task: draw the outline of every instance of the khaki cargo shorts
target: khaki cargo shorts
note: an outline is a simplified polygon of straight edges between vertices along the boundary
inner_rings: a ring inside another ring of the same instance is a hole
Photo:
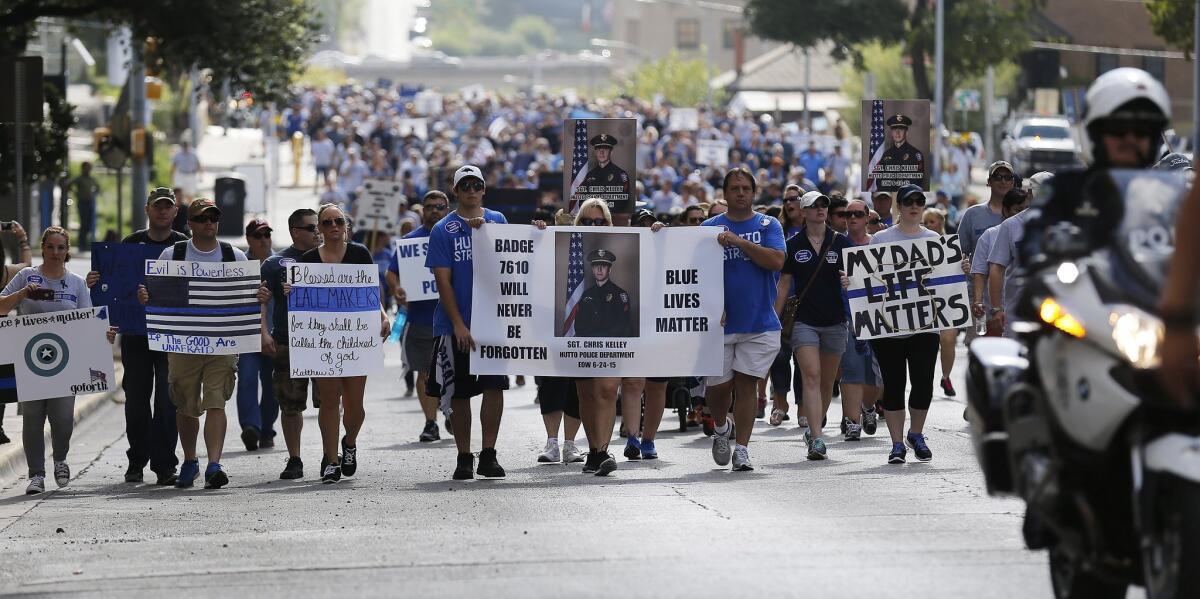
[[[181,414],[191,417],[200,417],[204,411],[212,409],[224,409],[226,403],[232,396],[236,388],[237,355],[197,355],[168,353],[168,378],[171,402]]]

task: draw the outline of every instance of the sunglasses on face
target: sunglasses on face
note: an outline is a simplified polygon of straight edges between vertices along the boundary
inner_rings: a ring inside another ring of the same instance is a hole
[[[201,216],[190,217],[189,221],[202,224],[209,223],[214,223],[214,224],[219,222],[219,216],[215,216],[199,215]]]
[[[579,225],[584,226],[604,226],[608,224],[607,220],[603,218],[594,219],[588,218],[581,218],[579,221]]]
[[[444,211],[448,209],[448,205],[444,203],[439,204],[428,204],[424,205],[424,209],[429,210],[440,211]]]
[[[1005,174],[992,175],[992,180],[995,181],[1007,182],[1015,180],[1015,176],[1010,174],[1004,175]]]
[[[1116,137],[1124,137],[1131,134],[1138,138],[1150,138],[1152,135],[1152,131],[1135,123],[1123,123],[1120,122],[1107,125],[1103,130],[1105,135]]]
[[[263,232],[261,233],[254,233],[249,235],[250,238],[258,240],[269,239],[271,238],[271,232]]]
[[[475,192],[480,191],[484,189],[485,185],[482,181],[474,180],[464,182],[459,185],[459,189],[470,192]]]
[[[320,221],[321,226],[328,228],[334,226],[338,227],[342,227],[346,225],[347,221],[344,217],[337,217],[330,219],[325,219]]]
[[[926,199],[922,196],[910,196],[900,200],[899,202],[901,206],[916,206],[923,207],[926,203]]]
[[[294,229],[306,231],[310,233],[316,233],[318,229],[317,224],[307,224],[309,225],[295,226],[290,227],[290,229]]]
[[[838,216],[845,218],[864,218],[867,216],[867,212],[859,210],[857,211],[847,211],[838,213]]]
[[[868,221],[868,224],[873,225],[880,225],[882,221],[878,218],[873,218]]]

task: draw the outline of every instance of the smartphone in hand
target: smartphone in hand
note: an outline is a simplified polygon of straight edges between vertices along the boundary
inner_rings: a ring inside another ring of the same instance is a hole
[[[9,231],[13,230],[14,226],[14,221],[0,221],[0,231]]]
[[[53,290],[48,288],[39,288],[30,292],[29,299],[37,301],[53,301],[55,298],[55,294]]]

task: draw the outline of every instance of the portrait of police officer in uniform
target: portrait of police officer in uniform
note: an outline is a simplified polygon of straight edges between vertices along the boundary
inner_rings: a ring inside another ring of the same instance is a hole
[[[629,294],[610,280],[610,271],[617,258],[611,251],[598,247],[587,254],[587,261],[590,265],[595,284],[584,291],[578,303],[578,311],[575,321],[575,337],[628,337],[635,336],[631,327],[631,304]]]
[[[891,177],[880,180],[880,189],[897,189],[907,183],[922,185],[925,171],[924,154],[910,143],[907,138],[908,131],[913,122],[911,118],[903,114],[896,114],[887,119],[886,124],[890,131],[890,142],[879,162],[877,168],[883,172],[890,173]],[[898,165],[916,166],[916,170],[908,169],[901,170],[885,168]],[[897,173],[904,173],[905,177],[896,177]]]
[[[592,147],[597,166],[589,170],[582,183],[587,193],[631,193],[631,179],[625,171],[611,161],[613,148],[618,144],[618,139],[611,134],[603,133],[590,138],[589,143]],[[619,190],[609,188],[620,186]]]

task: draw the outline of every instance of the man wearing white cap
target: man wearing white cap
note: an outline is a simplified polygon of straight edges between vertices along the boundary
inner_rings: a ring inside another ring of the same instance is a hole
[[[433,272],[439,293],[439,300],[434,312],[433,330],[434,338],[433,359],[427,379],[427,394],[440,399],[441,409],[449,416],[453,426],[458,454],[457,467],[452,476],[456,480],[472,479],[475,473],[487,478],[502,478],[506,474],[497,461],[495,446],[503,410],[503,393],[508,387],[507,376],[471,376],[470,371],[470,351],[475,345],[470,329],[473,271],[472,228],[478,228],[488,222],[506,224],[506,218],[500,213],[482,207],[485,185],[483,174],[476,166],[466,165],[455,171],[452,188],[459,207],[435,225],[430,234],[426,265]],[[472,426],[470,398],[483,394],[480,412],[483,448],[479,455],[479,465],[476,471],[470,443]]]

